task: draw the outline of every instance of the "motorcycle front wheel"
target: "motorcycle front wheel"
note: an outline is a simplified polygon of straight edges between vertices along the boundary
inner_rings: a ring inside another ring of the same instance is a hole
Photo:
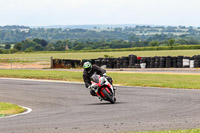
[[[116,100],[115,99],[115,98],[110,95],[105,88],[104,90],[103,88],[102,92],[105,96],[108,101],[110,101],[110,103],[114,104]]]

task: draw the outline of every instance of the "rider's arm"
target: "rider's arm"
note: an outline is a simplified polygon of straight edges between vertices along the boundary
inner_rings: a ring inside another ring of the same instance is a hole
[[[83,77],[83,79],[85,83],[85,87],[87,88],[91,85],[91,81],[90,80],[87,76],[87,75],[84,74]]]
[[[96,65],[93,65],[93,69],[95,69],[98,75],[99,74],[101,76],[103,76],[104,72],[105,74],[106,72],[107,71],[101,68]]]

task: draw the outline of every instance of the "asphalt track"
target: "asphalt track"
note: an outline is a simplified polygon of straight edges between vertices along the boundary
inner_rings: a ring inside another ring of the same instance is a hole
[[[101,102],[95,97],[90,96],[88,91],[83,84],[76,84],[64,82],[56,82],[36,81],[22,80],[4,79],[0,78],[0,102],[9,102],[31,108],[32,112],[27,114],[9,118],[0,118],[0,133],[71,133],[69,132],[77,133],[82,132],[86,133],[107,132],[136,131],[162,130],[177,129],[200,128],[200,90],[171,89],[165,88],[132,87],[117,87],[117,104],[110,104],[107,102]]]

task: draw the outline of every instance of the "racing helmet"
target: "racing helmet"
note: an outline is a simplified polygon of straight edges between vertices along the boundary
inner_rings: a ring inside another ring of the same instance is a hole
[[[91,72],[92,68],[92,64],[89,62],[85,62],[83,65],[84,70],[88,72],[89,74]]]

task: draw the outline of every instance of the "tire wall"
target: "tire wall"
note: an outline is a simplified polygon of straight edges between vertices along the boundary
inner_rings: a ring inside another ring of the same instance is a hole
[[[191,57],[187,56],[165,56],[145,57],[139,57],[135,55],[130,55],[126,57],[125,56],[116,58],[108,58],[88,59],[79,60],[59,59],[52,59],[53,68],[81,68],[84,63],[88,61],[92,63],[93,64],[95,64],[100,67],[105,68],[199,68],[200,66],[200,55],[195,55]]]

